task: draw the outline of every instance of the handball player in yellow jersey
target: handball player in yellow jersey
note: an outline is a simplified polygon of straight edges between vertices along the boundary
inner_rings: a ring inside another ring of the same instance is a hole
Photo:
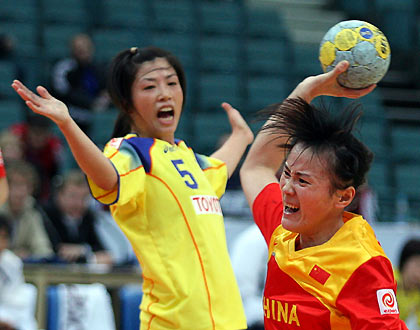
[[[222,146],[210,158],[193,152],[184,141],[177,140],[174,135],[185,101],[186,88],[184,72],[180,63],[170,52],[154,47],[139,49],[134,47],[121,52],[113,59],[110,72],[109,93],[114,103],[121,111],[114,130],[121,135],[109,141],[103,153],[80,129],[71,117],[65,104],[51,96],[44,87],[37,86],[38,95],[30,91],[20,82],[15,80],[12,86],[34,112],[48,117],[56,123],[64,135],[78,164],[87,176],[93,196],[99,201],[110,206],[113,217],[132,244],[143,271],[143,297],[140,309],[141,329],[186,329],[190,330],[225,329],[246,329],[246,322],[239,292],[233,273],[227,250],[222,213],[219,201],[225,190],[227,179],[232,174],[246,149],[253,139],[252,132],[238,111],[225,102],[223,106],[231,125],[232,133]]]

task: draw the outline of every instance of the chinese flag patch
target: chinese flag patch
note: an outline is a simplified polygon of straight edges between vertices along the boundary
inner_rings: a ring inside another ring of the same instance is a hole
[[[315,265],[310,272],[309,275],[323,285],[324,285],[327,280],[330,276],[330,273],[329,273],[321,268],[317,265]]]

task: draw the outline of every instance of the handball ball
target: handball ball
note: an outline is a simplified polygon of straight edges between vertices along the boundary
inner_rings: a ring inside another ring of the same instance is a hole
[[[363,21],[355,20],[349,20],[340,22],[327,31],[320,44],[319,58],[324,72],[330,72],[341,60],[347,60],[350,64],[346,72],[342,72],[337,79],[341,86],[356,89],[361,89],[378,82],[385,76],[390,64],[390,47],[386,37],[378,28],[371,24]]]

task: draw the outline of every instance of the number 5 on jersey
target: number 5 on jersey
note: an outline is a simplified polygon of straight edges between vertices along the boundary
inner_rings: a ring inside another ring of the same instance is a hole
[[[187,186],[193,189],[197,189],[198,187],[198,185],[192,174],[188,171],[187,170],[183,170],[179,167],[185,163],[180,159],[176,160],[172,160],[172,162],[175,167],[180,175],[185,179],[184,181]]]

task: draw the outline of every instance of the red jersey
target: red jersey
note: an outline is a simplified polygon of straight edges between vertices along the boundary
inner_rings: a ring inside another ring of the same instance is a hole
[[[6,177],[6,172],[3,158],[2,153],[0,148],[0,178],[2,178]]]
[[[362,217],[345,211],[343,218],[344,224],[331,239],[324,244],[296,251],[295,244],[298,234],[286,230],[282,227],[283,203],[279,184],[269,184],[260,193],[253,203],[253,216],[268,245],[269,252],[267,277],[263,301],[265,329],[301,329],[372,330],[385,329],[389,330],[408,329],[400,318],[395,294],[396,285],[391,264],[377,240],[371,227]]]

